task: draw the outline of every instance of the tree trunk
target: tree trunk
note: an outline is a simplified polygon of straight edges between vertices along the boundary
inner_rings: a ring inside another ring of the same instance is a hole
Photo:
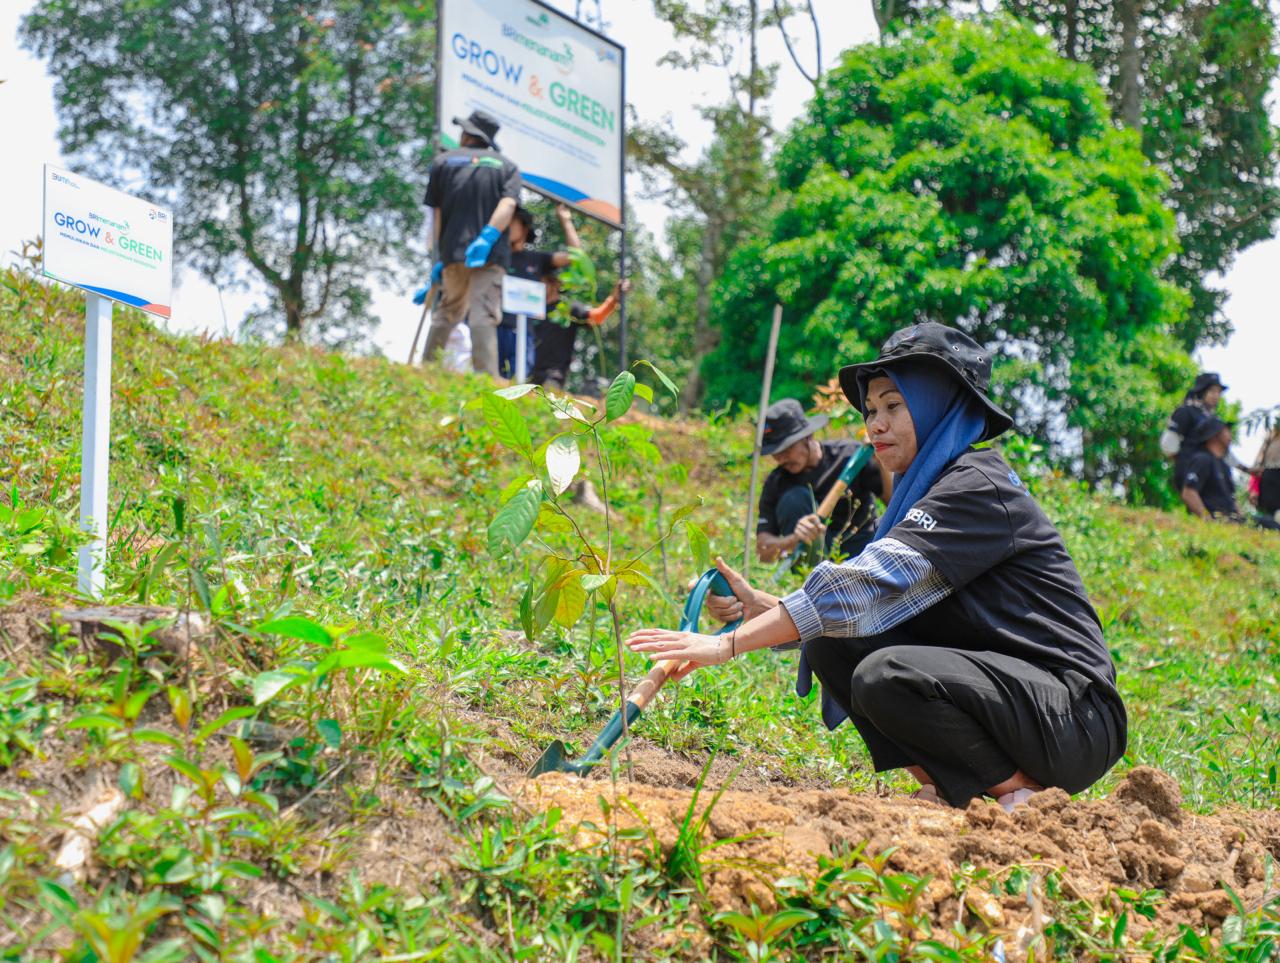
[[[895,14],[896,0],[870,0],[879,31],[881,44],[883,42],[885,33]]]
[[[724,227],[715,219],[709,219],[703,229],[703,238],[698,275],[698,291],[695,303],[694,352],[692,369],[685,392],[681,395],[680,404],[682,412],[694,411],[700,404],[705,387],[701,371],[701,362],[718,344],[718,332],[709,324],[710,288],[714,281],[716,254]]]
[[[1063,53],[1071,60],[1078,60],[1078,0],[1066,0],[1065,7],[1065,14],[1066,28]]]
[[[1119,117],[1126,126],[1140,132],[1142,125],[1142,98],[1140,78],[1140,59],[1138,47],[1139,22],[1142,14],[1141,0],[1120,0],[1117,10],[1121,23],[1121,48],[1118,60],[1116,100]]]
[[[754,117],[756,113],[759,69],[758,54],[758,31],[759,21],[758,0],[750,0],[750,28],[749,45],[750,57],[748,86],[748,115]]]

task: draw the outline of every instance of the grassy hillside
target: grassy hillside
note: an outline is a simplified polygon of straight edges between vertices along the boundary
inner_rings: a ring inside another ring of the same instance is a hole
[[[861,863],[846,900],[876,908],[863,922],[820,912],[816,890],[782,899],[788,867],[758,867],[764,894],[738,900],[743,918],[720,915],[700,867],[712,858],[692,828],[667,846],[637,844],[643,832],[618,828],[628,788],[626,771],[596,776],[604,843],[578,847],[562,810],[530,804],[520,776],[552,737],[587,743],[617,703],[612,616],[598,599],[570,629],[551,624],[531,641],[515,630],[535,544],[492,559],[485,530],[498,507],[529,471],[493,437],[478,403],[488,381],[300,349],[277,350],[161,335],[139,313],[116,311],[108,602],[166,607],[203,616],[195,644],[158,622],[141,629],[119,626],[109,655],[62,630],[50,611],[74,602],[82,311],[80,297],[8,272],[0,292],[0,641],[0,944],[16,958],[133,959],[617,958],[812,954],[831,941],[853,955],[980,959],[1011,934],[981,914],[921,922],[910,908],[884,909],[894,886],[916,885],[890,862]],[[1173,775],[1191,809],[1276,809],[1280,735],[1280,538],[1106,503],[1029,467],[1034,491],[1063,531],[1102,616],[1131,718],[1127,757],[1090,795],[1103,797],[1134,767],[1155,766]],[[793,695],[794,656],[766,653],[693,678],[663,696],[636,728],[630,753],[637,783],[690,790],[710,757],[702,803],[717,788],[882,791],[854,734],[822,729],[814,702]],[[630,415],[611,437],[610,521],[578,505],[570,510],[587,537],[629,558],[649,547],[687,505],[716,552],[739,553],[750,440],[743,424],[668,423]],[[1194,958],[1245,958],[1280,928],[1271,876],[1258,876],[1254,904],[1193,918],[1200,924],[1134,936],[1160,894],[1078,903],[1057,891],[1051,941],[1065,957],[1168,945]],[[645,558],[654,586],[625,584],[615,597],[621,630],[677,621],[673,603],[697,569],[683,528]],[[72,812],[117,787],[126,800],[93,840],[87,869],[62,876],[51,863]],[[557,429],[523,397],[536,446]],[[628,677],[644,672],[644,661],[627,655]]]

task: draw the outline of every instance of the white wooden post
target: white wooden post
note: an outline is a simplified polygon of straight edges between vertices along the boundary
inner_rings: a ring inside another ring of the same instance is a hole
[[[113,300],[92,293],[86,293],[86,314],[82,445],[81,498],[80,522],[83,530],[93,533],[94,539],[80,549],[78,583],[81,593],[100,599],[104,585],[104,565],[108,515],[109,441],[110,433],[110,390]]]
[[[528,320],[526,315],[522,313],[516,316],[517,325],[516,332],[516,352],[514,378],[515,382],[524,382],[528,376],[527,363],[527,328]]]

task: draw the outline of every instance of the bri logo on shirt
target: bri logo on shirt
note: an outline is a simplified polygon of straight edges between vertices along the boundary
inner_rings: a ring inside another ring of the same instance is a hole
[[[908,511],[905,517],[905,521],[912,521],[916,522],[927,531],[932,531],[937,524],[935,519],[925,511],[915,508]]]

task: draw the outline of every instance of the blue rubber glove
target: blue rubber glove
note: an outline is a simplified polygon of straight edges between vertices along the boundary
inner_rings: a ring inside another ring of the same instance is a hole
[[[481,231],[478,237],[469,244],[465,251],[465,265],[469,268],[477,268],[485,265],[494,244],[501,237],[501,232],[491,225],[486,225]]]
[[[429,277],[429,284],[418,289],[414,293],[412,297],[412,303],[416,305],[421,305],[424,303],[431,286],[441,283],[443,268],[443,262],[437,262],[433,267]]]

